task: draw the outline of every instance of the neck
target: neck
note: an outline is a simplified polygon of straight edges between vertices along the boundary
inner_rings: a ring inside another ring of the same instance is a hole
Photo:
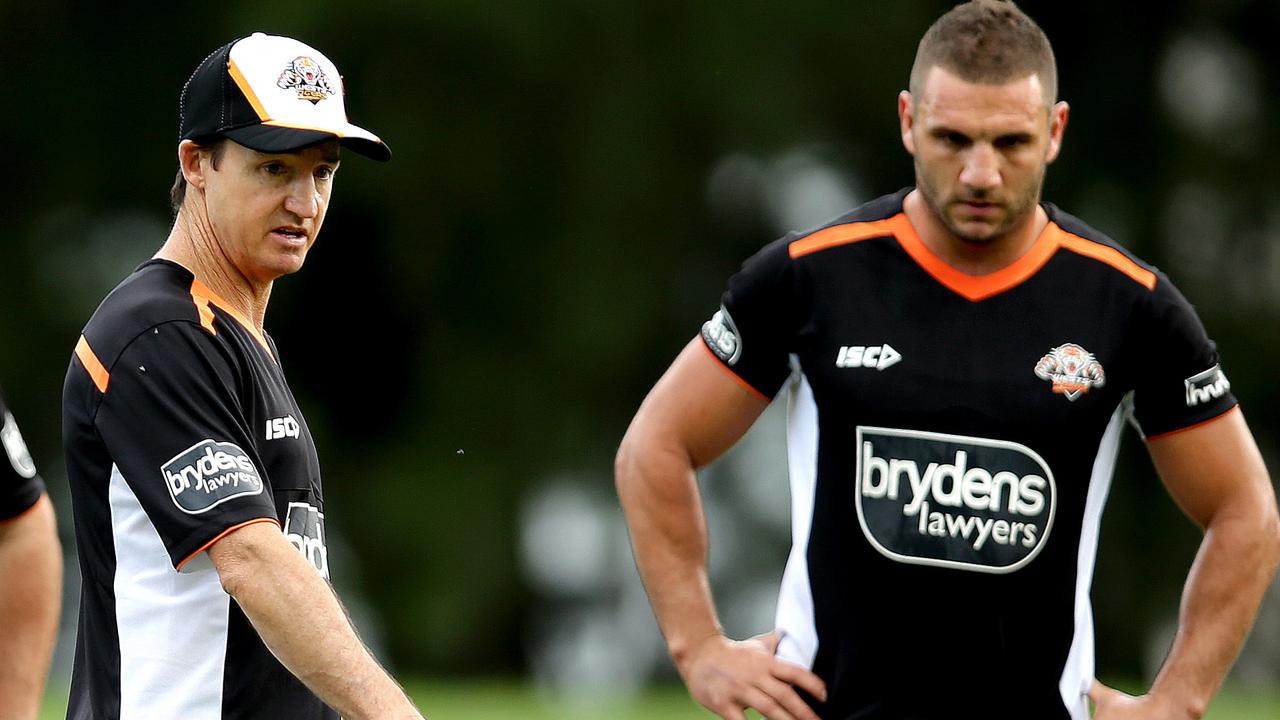
[[[270,281],[264,283],[256,282],[245,276],[229,258],[213,230],[198,194],[189,192],[186,201],[180,210],[168,238],[154,257],[177,263],[190,271],[202,283],[246,317],[251,320],[259,331],[263,329],[266,310],[273,285]]]
[[[950,231],[921,195],[919,189],[914,189],[904,199],[904,212],[922,242],[932,253],[949,266],[965,274],[976,276],[987,275],[1009,266],[1029,251],[1048,224],[1048,216],[1037,202],[1033,211],[1007,233],[986,242],[966,242]]]

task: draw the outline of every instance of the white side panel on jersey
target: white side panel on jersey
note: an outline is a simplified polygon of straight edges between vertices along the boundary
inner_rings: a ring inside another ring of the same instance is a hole
[[[221,716],[229,606],[229,600],[212,566],[196,572],[180,573],[175,570],[158,533],[119,470],[114,464],[108,490],[117,565],[114,586],[120,652],[121,720],[143,720],[155,718],[181,718],[185,720],[219,720]]]
[[[818,440],[817,408],[811,387],[804,376],[800,375],[799,380],[792,382],[788,408],[788,449],[792,512],[792,529],[793,543],[782,580],[776,614],[776,626],[783,634],[776,653],[778,657],[811,669],[816,655],[818,642],[814,607],[807,560],[807,552],[813,515],[817,466]]]
[[[1094,679],[1095,664],[1094,645],[1094,629],[1090,593],[1099,535],[1100,522],[1111,482],[1128,403],[1126,398],[1113,414],[1100,442],[1092,471],[1085,507],[1078,550],[1074,626],[1074,634],[1059,686],[1061,697],[1073,720],[1089,720],[1087,693]]]

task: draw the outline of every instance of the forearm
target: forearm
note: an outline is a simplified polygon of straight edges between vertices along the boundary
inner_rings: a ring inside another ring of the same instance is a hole
[[[1199,717],[1215,694],[1244,642],[1266,589],[1274,575],[1280,555],[1276,517],[1273,506],[1245,508],[1236,513],[1223,513],[1209,525],[1183,591],[1178,630],[1168,658],[1152,687],[1152,694],[1170,698],[1194,717]]]
[[[46,496],[25,514],[0,525],[0,630],[0,718],[33,719],[37,714],[56,636],[61,594],[61,551],[51,504]]]
[[[281,537],[279,542],[255,546],[232,564],[235,569],[223,576],[225,585],[266,645],[284,666],[325,702],[349,720],[418,718],[422,717],[392,678],[383,670],[357,636],[333,592],[307,561]],[[299,626],[297,610],[300,606],[307,608],[305,628]]]
[[[688,457],[677,451],[635,447],[638,443],[624,442],[616,463],[617,488],[629,527],[638,569],[646,587],[659,624],[677,666],[695,644],[721,633],[712,598],[707,569],[707,535],[705,518],[692,464]]]

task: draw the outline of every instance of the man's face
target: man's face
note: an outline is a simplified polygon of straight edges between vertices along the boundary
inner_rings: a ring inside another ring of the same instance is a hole
[[[1038,77],[1034,74],[1002,85],[973,84],[937,66],[929,71],[916,98],[905,92],[898,102],[904,143],[914,158],[918,189],[933,213],[950,233],[965,243],[984,244],[1006,236],[1028,218],[1039,201],[1046,168],[1058,155],[1068,112],[1064,102],[1050,107]]]
[[[256,283],[265,283],[299,270],[322,225],[332,189],[333,177],[339,163],[339,147],[336,140],[291,153],[263,154],[229,140],[215,170],[212,166],[212,158],[207,155],[201,159],[206,180],[205,195],[209,221],[221,248],[230,262],[247,278]]]

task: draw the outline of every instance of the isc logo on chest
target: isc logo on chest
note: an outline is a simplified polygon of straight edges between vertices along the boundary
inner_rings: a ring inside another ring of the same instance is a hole
[[[300,437],[300,423],[292,415],[266,420],[266,432],[265,436],[267,440],[283,439],[287,437],[296,439]]]
[[[883,370],[899,362],[902,358],[901,354],[888,344],[877,346],[841,346],[836,359],[836,366],[842,368],[873,368],[877,370]]]

